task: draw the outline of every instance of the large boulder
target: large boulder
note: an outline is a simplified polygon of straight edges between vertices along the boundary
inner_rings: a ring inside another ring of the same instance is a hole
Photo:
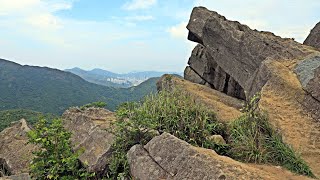
[[[187,28],[189,31],[188,39],[200,43],[193,51],[188,63],[192,70],[199,75],[216,89],[220,91],[235,97],[240,98],[247,97],[257,92],[252,92],[253,82],[257,72],[263,61],[270,59],[292,59],[306,56],[308,54],[312,53],[312,51],[291,39],[284,39],[269,32],[262,32],[250,29],[249,27],[238,22],[229,20],[215,12],[202,7],[197,7],[193,9]],[[189,79],[188,75],[184,78]]]
[[[315,27],[312,29],[310,33],[306,39],[303,44],[307,45],[320,49],[320,22],[318,23],[317,23]]]
[[[5,129],[0,133],[0,168],[4,168],[7,174],[14,175],[22,173],[28,172],[28,168],[33,156],[32,151],[36,150],[36,146],[28,143],[27,132],[31,130],[27,124],[26,120],[22,119],[22,120],[13,123],[12,126]]]
[[[71,140],[74,147],[72,149],[77,150],[83,149],[85,151],[80,155],[79,159],[84,166],[91,172],[101,173],[105,170],[108,160],[111,155],[111,146],[113,142],[114,138],[113,134],[107,131],[110,127],[110,125],[115,119],[114,113],[105,109],[99,108],[89,108],[82,110],[78,108],[71,108],[64,112],[62,116],[63,122],[65,128],[72,133]]]
[[[199,43],[193,51],[188,63],[189,65],[188,69],[192,69],[198,76],[205,81],[199,84],[210,84],[212,88],[231,96],[242,99],[241,93],[244,93],[245,99],[248,99],[257,93],[261,93],[261,99],[259,104],[260,108],[268,112],[270,121],[283,134],[285,142],[292,145],[294,149],[301,153],[302,157],[312,169],[316,176],[320,176],[320,169],[318,165],[320,161],[320,100],[319,95],[320,89],[320,52],[315,48],[298,43],[291,39],[279,37],[269,32],[264,32],[251,29],[247,26],[235,21],[231,21],[213,11],[210,11],[203,7],[197,7],[193,9],[187,28],[189,31],[188,39]],[[184,78],[198,83],[188,76],[192,73],[187,73]],[[230,84],[230,79],[235,82]],[[233,84],[231,89],[228,88]]]
[[[195,147],[167,133],[163,133],[163,134],[154,138],[145,146],[137,145],[133,146],[127,154],[130,167],[130,172],[134,179],[146,180],[153,179],[178,179],[176,180],[185,179],[204,180],[221,179],[297,179],[309,179],[305,177],[295,175],[283,169],[269,166],[267,167],[257,166],[244,164],[223,156],[219,155],[212,150]]]

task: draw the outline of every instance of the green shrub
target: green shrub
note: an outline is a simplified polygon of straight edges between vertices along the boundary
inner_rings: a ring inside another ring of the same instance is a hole
[[[222,123],[217,122],[215,114],[206,107],[196,102],[189,94],[182,92],[177,89],[170,91],[163,90],[156,95],[150,95],[146,97],[142,103],[126,103],[119,107],[117,111],[118,120],[115,125],[115,129],[116,139],[113,145],[114,151],[108,176],[110,178],[115,178],[123,176],[128,176],[129,168],[126,155],[127,151],[135,144],[140,144],[144,145],[153,137],[159,133],[166,132],[170,133],[179,138],[186,141],[191,144],[197,146],[215,149],[219,154],[226,154],[228,146],[214,143],[206,139],[210,136],[216,134],[224,135],[225,127]]]
[[[66,131],[63,127],[61,119],[55,119],[49,126],[45,120],[41,120],[36,124],[35,129],[28,133],[29,143],[33,143],[39,147],[38,151],[33,152],[35,156],[31,163],[30,169],[30,173],[33,179],[86,179],[93,175],[86,172],[87,171],[83,168],[78,160],[78,158],[81,152],[73,152],[71,146],[70,138],[72,133]]]
[[[100,101],[96,102],[94,102],[81,106],[80,109],[83,110],[87,108],[93,107],[98,108],[104,108],[108,105],[104,102]]]
[[[276,132],[268,121],[268,116],[264,113],[259,110],[258,104],[260,96],[256,94],[244,108],[244,114],[236,120],[231,123],[229,127],[229,131],[230,135],[228,139],[231,147],[230,152],[230,156],[235,159],[240,160],[244,162],[263,163],[270,163],[276,165],[280,165],[296,173],[309,176],[314,177],[314,176],[307,164],[303,161],[301,157],[295,153],[292,147],[288,145],[283,142],[281,134],[278,132]]]

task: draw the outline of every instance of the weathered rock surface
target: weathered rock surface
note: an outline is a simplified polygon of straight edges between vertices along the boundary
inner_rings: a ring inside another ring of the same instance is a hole
[[[74,150],[84,149],[85,150],[83,154],[81,154],[79,158],[83,165],[91,172],[102,172],[105,168],[107,164],[108,159],[111,155],[111,144],[112,146],[114,135],[106,131],[106,129],[110,128],[110,123],[115,120],[114,113],[105,109],[99,108],[88,108],[84,110],[81,110],[77,108],[72,108],[63,113],[62,117],[65,128],[72,133],[71,140],[74,146]]]
[[[177,88],[182,91],[186,92],[193,96],[195,100],[206,105],[206,106],[214,111],[219,119],[223,121],[229,121],[235,119],[241,115],[240,109],[242,108],[244,102],[243,101],[220,92],[204,85],[196,84],[186,80],[170,75],[163,75],[157,83],[157,89],[159,90]]]
[[[307,45],[320,49],[320,22],[318,23],[317,23],[315,27],[312,29],[310,33],[306,39],[303,44]]]
[[[188,69],[192,69],[201,79],[205,81],[200,83],[191,79],[189,73],[185,73],[185,78],[195,83],[204,84],[208,83],[213,88],[230,96],[241,98],[242,87],[246,99],[252,97],[255,93],[260,92],[262,96],[260,102],[261,108],[267,111],[270,117],[270,122],[282,132],[285,141],[293,146],[297,151],[302,153],[302,157],[312,169],[316,176],[320,176],[320,170],[319,166],[320,158],[320,60],[320,52],[315,48],[298,43],[292,39],[282,38],[269,32],[261,32],[256,30],[252,30],[247,26],[235,21],[230,21],[217,13],[202,7],[198,7],[193,9],[188,26],[189,34],[188,39],[199,43],[193,51],[188,63],[189,65]],[[317,42],[318,24],[312,31],[306,43],[313,41],[312,47]],[[225,90],[230,88],[230,79],[232,79],[234,86],[229,90]]]
[[[190,58],[189,59],[188,63],[190,66],[186,68],[184,78],[192,82],[201,84],[206,85],[219,91],[234,97],[241,99],[245,99],[244,89],[228,74],[214,61],[210,61],[210,55],[202,44],[198,44],[194,49]],[[193,73],[190,73],[190,69],[191,71]]]
[[[31,180],[31,179],[30,175],[26,173],[22,173],[22,174],[15,175],[3,177],[0,177],[0,180]]]
[[[127,154],[130,166],[130,172],[134,179],[146,180],[153,179],[178,179],[176,180],[185,179],[203,180],[222,179],[277,179],[281,178],[290,179],[309,179],[301,176],[297,176],[287,171],[273,167],[268,167],[267,171],[254,166],[248,165],[235,161],[230,158],[218,155],[212,150],[194,147],[187,143],[167,133],[163,133],[163,134],[152,139],[148,144],[143,147],[140,145],[133,146]]]
[[[21,173],[28,172],[28,166],[31,161],[33,157],[32,151],[33,151],[37,148],[32,144],[27,144],[28,140],[27,133],[30,129],[28,126],[26,121],[23,119],[19,121],[12,124],[12,126],[5,129],[0,133],[0,167],[4,167],[5,170],[10,174],[15,175]]]
[[[294,72],[297,62],[286,60],[288,61],[266,61],[265,65],[269,70],[270,74],[269,79],[263,87],[261,93],[260,108],[268,112],[270,121],[276,128],[280,130],[284,138],[285,142],[292,145],[296,151],[301,153],[302,158],[306,161],[313,171],[314,174],[319,177],[320,173],[319,163],[320,161],[320,125],[319,120],[315,120],[311,111],[305,105],[307,104],[314,107],[319,107],[318,103],[308,104],[312,101],[305,101],[307,97],[309,97],[308,93],[304,90],[299,80]]]
[[[252,92],[253,82],[257,72],[263,61],[270,59],[292,59],[306,56],[311,53],[307,48],[291,39],[283,39],[269,32],[261,32],[251,29],[247,26],[235,21],[229,21],[224,17],[213,11],[210,11],[203,7],[198,7],[193,9],[188,26],[189,34],[188,39],[199,43],[193,51],[188,63],[192,70],[199,75],[214,88],[229,95],[239,98],[244,98],[245,94],[247,97],[257,92]],[[185,79],[190,79],[187,73]]]
[[[320,55],[316,55],[318,56],[312,56],[307,58],[303,61],[297,64],[295,68],[295,72],[298,76],[298,78],[302,85],[302,87],[307,93],[303,102],[302,102],[308,111],[312,114],[315,119],[320,120],[320,67]]]

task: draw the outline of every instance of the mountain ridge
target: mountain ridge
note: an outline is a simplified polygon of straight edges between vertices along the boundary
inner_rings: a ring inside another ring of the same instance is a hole
[[[116,73],[106,70],[100,68],[96,68],[89,70],[84,70],[78,67],[76,67],[69,69],[65,69],[64,71],[70,72],[75,74],[92,83],[110,87],[123,88],[131,87],[137,85],[150,78],[155,77],[160,77],[165,74],[177,74],[182,75],[182,73],[171,72],[149,71],[137,71],[126,73]]]
[[[102,101],[106,102],[109,109],[113,110],[120,104],[127,101],[138,101],[146,95],[156,91],[156,83],[157,79],[152,79],[140,86],[132,88],[120,88],[108,87],[88,82],[79,76],[72,73],[46,67],[23,65],[3,59],[0,59],[0,92],[2,92],[0,95],[0,110],[14,109],[19,108],[28,109],[48,113],[60,114],[67,108],[71,106],[81,106],[81,105],[96,101]]]

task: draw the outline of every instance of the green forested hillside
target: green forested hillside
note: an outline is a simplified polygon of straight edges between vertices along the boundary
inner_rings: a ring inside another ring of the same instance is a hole
[[[107,108],[113,110],[121,103],[127,101],[139,100],[147,94],[156,91],[156,79],[152,79],[136,87],[132,87],[127,89],[116,89],[111,87],[107,87],[87,82],[78,76],[71,73],[45,67],[24,66],[5,60],[0,59],[0,110],[15,109],[19,108],[32,110],[47,113],[61,114],[65,109],[71,106],[78,106],[92,102],[99,101],[103,101],[107,103]]]
[[[0,111],[0,132],[7,127],[10,126],[11,123],[15,121],[18,121],[23,118],[27,120],[28,123],[32,125],[32,124],[36,123],[39,119],[40,118],[44,118],[48,120],[48,121],[57,117],[58,116],[56,116],[52,114],[45,114],[38,112],[29,110],[21,109],[16,109],[12,110],[8,110]]]

